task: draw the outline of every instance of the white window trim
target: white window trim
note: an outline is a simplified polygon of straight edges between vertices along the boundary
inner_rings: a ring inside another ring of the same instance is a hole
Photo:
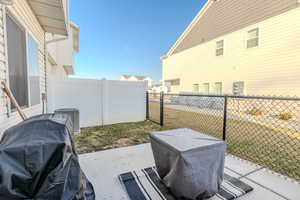
[[[223,93],[223,82],[215,82],[214,85],[215,88],[213,89],[216,91],[213,91],[217,94],[218,94],[220,93],[217,93],[216,89],[217,91],[217,86],[219,83],[221,87],[220,90],[221,90],[220,94],[221,94]]]
[[[26,50],[25,54],[26,58],[27,77],[28,91],[28,105],[24,108],[25,110],[29,108],[31,108],[35,106],[41,105],[42,100],[41,97],[41,88],[40,91],[40,104],[35,105],[31,106],[30,91],[29,76],[28,57],[28,34],[30,34],[30,35],[37,44],[39,44],[38,41],[31,31],[27,30],[25,27],[14,14],[9,11],[8,8],[5,8],[3,13],[4,17],[3,24],[4,22],[4,30],[3,28],[4,34],[5,51],[6,53],[5,57],[6,65],[6,84],[8,88],[10,87],[9,80],[9,72],[8,53],[7,55],[8,49],[7,30],[7,21],[6,16],[8,16],[24,31],[25,35]],[[7,112],[8,116],[13,115],[17,112],[17,110],[11,108],[11,104],[9,100],[7,100],[8,108]],[[39,78],[41,75],[40,70],[38,65]],[[39,57],[39,53],[38,51],[38,55]],[[38,50],[39,52],[39,47]]]
[[[200,92],[200,84],[196,83],[194,84],[193,85],[193,92],[198,93]],[[197,91],[195,91],[195,89],[197,86]]]
[[[202,82],[203,92],[205,94],[210,94],[211,90],[211,84],[208,82],[204,82],[203,84]],[[208,86],[208,90],[207,93],[204,91],[205,87],[206,84]]]
[[[246,34],[245,45],[246,50],[248,50],[255,49],[260,47],[261,36],[260,31],[261,33],[261,30],[259,26],[258,26],[251,28],[247,30]],[[254,47],[248,48],[248,44],[247,46],[248,40],[249,40],[248,35],[250,31],[256,30],[257,28],[258,32],[258,37],[257,35],[258,41],[258,45]]]
[[[215,55],[216,57],[220,57],[224,56],[225,52],[225,50],[224,45],[225,47],[224,43],[225,43],[224,39],[216,41],[215,45],[216,45],[215,51]],[[217,55],[217,50],[221,50],[222,49],[223,51],[224,52],[220,55]],[[219,48],[218,47],[218,43],[221,42],[222,42],[222,48]]]
[[[39,79],[39,83],[41,86],[41,74],[39,66],[39,48],[38,44],[39,44],[36,38],[28,31],[26,31],[26,51],[27,67],[27,74],[28,90],[28,99],[29,103],[28,107],[31,107],[39,105],[42,103],[41,95],[41,87],[39,93],[40,103],[35,105],[31,105],[31,99],[30,95],[31,90],[30,85],[29,70],[29,66],[28,62],[29,58],[29,46],[28,44],[29,34],[36,43],[37,45],[37,54],[38,58],[37,62],[38,66],[37,65],[38,69]]]

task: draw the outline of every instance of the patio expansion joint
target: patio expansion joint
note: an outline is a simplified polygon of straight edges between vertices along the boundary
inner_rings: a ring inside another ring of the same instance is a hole
[[[248,176],[261,170],[265,168],[263,167],[259,167],[259,168],[245,174],[240,176],[238,179],[244,178]]]
[[[257,182],[252,179],[251,179],[248,177],[246,177],[254,173],[255,173],[264,169],[267,169],[263,167],[261,167],[258,169],[256,169],[246,174],[242,175],[241,173],[237,172],[234,170],[228,167],[224,167],[228,170],[233,172],[234,173],[235,173],[241,177],[238,177],[238,179],[242,179],[243,178],[263,188],[269,191],[282,198],[286,200],[291,200],[291,199],[277,192],[272,189]],[[255,188],[254,189],[255,191]]]
[[[228,153],[225,155],[235,159],[252,166],[254,166],[258,168],[262,168],[260,169],[266,171],[266,172],[279,177],[283,179],[292,183],[300,186],[300,181],[297,181],[297,180],[286,176],[276,172],[272,170],[265,167],[263,167],[257,164],[247,160],[241,158]],[[241,176],[243,176],[243,174],[240,174],[236,172],[235,173]],[[251,173],[250,171],[249,173]]]

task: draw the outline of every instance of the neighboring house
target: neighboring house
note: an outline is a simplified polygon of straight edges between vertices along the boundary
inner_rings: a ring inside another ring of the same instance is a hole
[[[12,91],[19,104],[28,116],[40,114],[47,109],[45,101],[47,94],[48,80],[51,76],[63,78],[74,73],[74,53],[79,51],[79,27],[73,23],[69,21],[69,0],[49,0],[45,1],[27,0],[13,0],[11,5],[4,5],[0,3],[0,81],[4,81]],[[0,89],[0,135],[7,128],[19,122],[20,118],[8,99]]]
[[[168,93],[168,87],[165,86],[161,83],[157,84],[153,84],[150,90],[148,91],[152,93],[157,93],[157,94],[162,92],[167,93]]]
[[[226,93],[240,95],[246,94],[257,95],[300,95],[300,5],[299,0],[258,0],[254,1],[246,0],[209,0],[182,35],[169,51],[167,54],[161,57],[163,64],[163,77],[165,84],[171,85],[171,92],[175,93],[183,91],[207,93]]]
[[[152,84],[153,80],[149,77],[144,76],[128,75],[122,75],[120,79],[120,80],[129,81],[147,81],[148,85],[148,88],[151,88],[152,86]]]

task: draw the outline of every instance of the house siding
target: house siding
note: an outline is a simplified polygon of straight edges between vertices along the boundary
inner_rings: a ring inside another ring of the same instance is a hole
[[[209,41],[218,37],[238,30],[248,26],[254,24],[292,9],[298,7],[298,0],[257,0],[253,1],[247,0],[219,0],[217,1],[209,0],[207,10],[203,13],[201,13],[201,17],[194,25],[174,50],[173,54],[174,54],[193,47],[202,43]]]
[[[39,60],[40,83],[40,87],[41,93],[46,93],[46,78],[44,60],[44,31],[26,0],[19,0],[14,2],[13,6],[8,6],[6,7],[2,5],[0,7],[0,81],[5,80],[3,81],[10,82],[7,80],[8,76],[8,67],[6,49],[6,23],[5,25],[6,11],[21,24],[25,29],[36,41],[38,45],[39,52],[38,62]],[[1,90],[0,93],[0,138],[2,132],[7,128],[16,124],[21,121],[21,119],[16,112],[12,112],[8,109],[10,104],[8,100]],[[29,116],[41,114],[42,110],[42,104],[34,106],[24,109],[25,113]]]
[[[231,33],[227,34],[173,55],[163,60],[163,80],[180,79],[180,87],[171,87],[171,92],[176,93],[182,91],[193,91],[193,84],[197,84],[210,83],[211,86],[216,82],[222,82],[223,88],[223,93],[232,93],[232,88],[233,82],[240,81],[245,81],[245,94],[252,95],[269,95],[300,96],[300,58],[299,54],[300,50],[300,25],[299,21],[300,17],[300,6],[296,8],[281,14]],[[255,48],[246,49],[247,32],[255,28],[259,28],[259,46]],[[224,40],[224,56],[215,56],[216,44],[218,40]]]

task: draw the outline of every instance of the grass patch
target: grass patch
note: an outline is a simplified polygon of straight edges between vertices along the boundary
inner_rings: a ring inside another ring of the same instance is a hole
[[[75,136],[76,149],[79,154],[86,153],[115,148],[123,147],[140,144],[147,143],[149,142],[149,138],[147,133],[155,131],[159,131],[163,130],[158,124],[148,121],[143,122],[133,123],[126,123],[110,125],[93,127],[83,128],[80,135]]]

